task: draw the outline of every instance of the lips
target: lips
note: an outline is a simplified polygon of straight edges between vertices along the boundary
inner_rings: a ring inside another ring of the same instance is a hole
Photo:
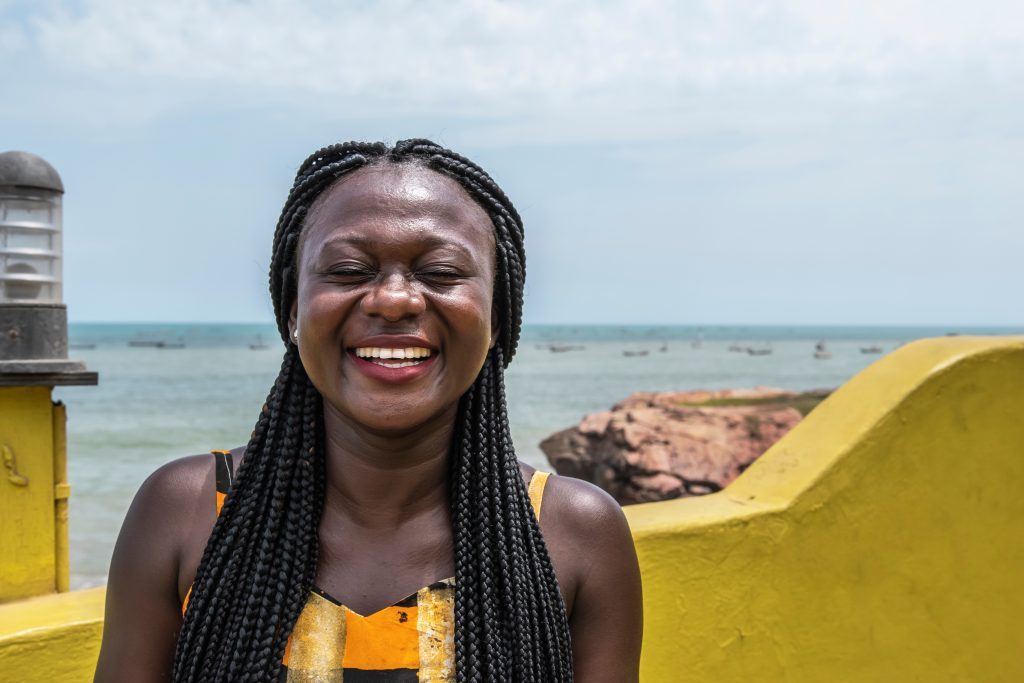
[[[424,375],[436,364],[438,356],[434,355],[416,362],[401,362],[390,364],[383,364],[372,359],[362,358],[356,355],[351,349],[347,354],[357,369],[365,375],[376,380],[391,384],[400,384],[414,381]]]
[[[422,337],[411,335],[377,335],[359,340],[356,344],[347,349],[347,354],[357,369],[370,378],[391,384],[411,382],[424,375],[434,365],[439,354],[435,345]]]

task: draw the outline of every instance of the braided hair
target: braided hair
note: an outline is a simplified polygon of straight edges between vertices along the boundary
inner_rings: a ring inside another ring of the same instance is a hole
[[[300,167],[275,231],[270,272],[270,289],[277,323],[286,347],[280,371],[258,418],[233,488],[214,527],[199,566],[178,641],[173,670],[173,681],[277,681],[289,636],[312,589],[319,555],[318,526],[323,506],[325,483],[323,400],[305,372],[296,347],[288,342],[288,316],[297,295],[297,254],[302,227],[315,200],[338,179],[362,167],[384,164],[420,164],[457,181],[488,214],[494,227],[496,247],[495,312],[501,322],[500,335],[472,386],[460,400],[450,452],[449,484],[455,559],[455,667],[457,682],[506,681],[571,682],[572,660],[567,617],[550,557],[523,482],[511,438],[504,385],[504,371],[515,352],[521,327],[525,260],[522,220],[504,192],[481,168],[469,160],[428,140],[414,139],[394,144],[350,142],[328,146],[311,155]]]

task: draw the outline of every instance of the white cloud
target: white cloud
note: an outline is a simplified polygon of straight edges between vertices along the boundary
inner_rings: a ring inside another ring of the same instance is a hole
[[[1021,75],[1024,38],[1024,4],[989,0],[962,3],[909,0],[902,1],[822,2],[815,0],[711,2],[676,2],[672,0],[609,0],[605,2],[464,0],[384,0],[377,2],[190,0],[87,0],[77,7],[58,4],[29,20],[29,38],[53,64],[87,73],[134,75],[147,78],[400,100],[407,105],[435,111],[470,111],[495,105],[522,106],[671,101],[704,88],[753,83],[763,86],[842,80],[870,95],[892,78],[968,67],[1002,79]]]
[[[967,117],[987,123],[999,106],[1017,108],[1024,100],[1024,4],[977,0],[968,5],[940,0],[780,1],[568,0],[395,0],[332,2],[325,0],[52,0],[46,3],[13,3],[22,11],[2,10],[0,58],[25,67],[12,71],[11,96],[0,101],[0,117],[31,122],[43,117],[55,125],[106,132],[182,113],[268,108],[286,112],[298,120],[367,121],[367,136],[388,135],[399,121],[415,121],[415,130],[436,130],[424,121],[439,121],[450,144],[482,146],[614,141],[651,141],[715,133],[799,141],[812,132],[824,138],[867,121],[887,127],[915,108],[948,127]]]
[[[540,255],[532,272],[552,291],[587,290],[579,302],[551,298],[560,311],[606,320],[649,315],[633,308],[633,299],[663,306],[647,285],[664,274],[661,291],[675,293],[679,272],[693,283],[734,278],[766,296],[815,281],[820,296],[842,302],[846,292],[910,291],[900,278],[941,283],[931,295],[936,310],[955,300],[968,319],[1010,319],[1004,293],[1019,291],[1019,159],[1024,146],[1024,5],[1017,2],[924,0],[675,2],[670,0],[508,1],[147,0],[0,0],[0,60],[6,67],[0,124],[19,147],[37,149],[68,172],[68,186],[88,187],[87,178],[116,177],[129,167],[143,169],[129,193],[140,207],[164,206],[168,186],[189,209],[157,212],[146,239],[222,225],[225,239],[244,240],[277,209],[251,200],[286,187],[293,164],[312,147],[339,136],[375,139],[425,134],[473,155],[522,193]],[[89,236],[135,233],[131,211],[111,223],[107,202],[95,199]],[[701,297],[705,320],[748,315],[720,295]],[[607,282],[607,253],[637,265],[644,277]],[[212,254],[188,248],[172,259],[203,273],[219,266]],[[591,291],[608,286],[624,301],[615,314]],[[892,275],[865,285],[863,265]],[[638,239],[620,245],[619,229],[628,223]],[[568,261],[596,264],[591,274],[563,267]],[[916,301],[907,293],[901,311],[914,320]],[[815,305],[808,303],[802,319],[815,320]],[[150,268],[147,251],[133,261]]]

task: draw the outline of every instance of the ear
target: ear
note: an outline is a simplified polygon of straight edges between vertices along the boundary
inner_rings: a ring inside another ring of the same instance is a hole
[[[289,314],[288,327],[288,335],[289,339],[293,344],[297,328],[297,299],[293,301]]]

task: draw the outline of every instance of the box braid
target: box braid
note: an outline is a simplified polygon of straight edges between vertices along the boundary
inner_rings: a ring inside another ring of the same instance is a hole
[[[521,327],[525,260],[522,220],[506,195],[482,169],[469,160],[426,139],[404,140],[390,148],[382,143],[347,143],[328,146],[311,155],[300,167],[276,228],[270,271],[270,289],[277,323],[286,347],[281,369],[257,421],[233,488],[214,527],[198,569],[178,642],[173,671],[173,681],[277,681],[289,634],[305,604],[314,581],[319,551],[318,526],[323,506],[325,482],[322,399],[304,371],[297,348],[288,340],[288,317],[297,293],[297,255],[302,227],[315,201],[338,179],[363,166],[418,163],[456,180],[489,215],[495,231],[497,272],[494,293],[494,309],[502,322],[500,335],[475,382],[461,399],[451,448],[449,481],[456,571],[455,620],[456,679],[461,683],[490,681],[571,682],[572,660],[567,617],[550,557],[531,506],[511,440],[504,385],[504,371],[515,352]]]

